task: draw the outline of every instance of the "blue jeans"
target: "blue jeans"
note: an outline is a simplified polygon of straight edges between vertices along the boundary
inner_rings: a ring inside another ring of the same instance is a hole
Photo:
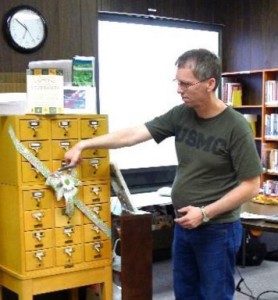
[[[175,227],[173,245],[173,276],[175,299],[178,300],[232,300],[235,289],[234,272],[236,261],[236,254],[241,244],[242,234],[242,227],[240,221],[222,224],[209,224],[200,226],[195,229],[188,230],[183,228],[176,223]]]

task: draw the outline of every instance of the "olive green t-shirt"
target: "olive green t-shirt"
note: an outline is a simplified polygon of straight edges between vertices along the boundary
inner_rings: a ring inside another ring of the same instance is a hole
[[[166,113],[150,121],[145,124],[155,141],[160,144],[166,137],[175,136],[175,144],[178,162],[176,174],[173,184],[171,197],[175,208],[179,208],[190,205],[197,206],[203,206],[218,200],[224,195],[237,186],[242,180],[254,177],[262,173],[262,168],[259,155],[256,148],[251,129],[248,123],[242,115],[231,107],[227,107],[223,112],[216,116],[208,119],[199,118],[193,109],[189,108],[183,104],[176,106]],[[240,208],[236,209],[216,217],[210,222],[229,222],[239,219]]]

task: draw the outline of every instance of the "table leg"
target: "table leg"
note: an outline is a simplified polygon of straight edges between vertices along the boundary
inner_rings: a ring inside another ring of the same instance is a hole
[[[246,266],[246,239],[247,229],[243,227],[242,245],[242,260],[241,264],[243,268]]]
[[[79,292],[78,288],[72,288],[70,291],[70,295],[69,299],[72,300],[79,300]]]
[[[33,284],[32,279],[28,280],[25,280],[21,281],[18,289],[14,291],[14,292],[18,294],[18,300],[33,300]]]

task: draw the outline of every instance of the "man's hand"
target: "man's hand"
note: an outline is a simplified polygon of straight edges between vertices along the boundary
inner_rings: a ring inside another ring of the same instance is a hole
[[[70,150],[66,152],[64,157],[67,164],[68,165],[73,167],[81,163],[82,161],[82,159],[81,154],[83,150],[82,147],[82,141],[73,146]]]
[[[192,229],[198,227],[201,223],[202,225],[203,216],[200,208],[198,207],[192,206],[188,206],[180,209],[178,211],[182,216],[178,218],[177,217],[174,221],[184,228],[188,229]]]

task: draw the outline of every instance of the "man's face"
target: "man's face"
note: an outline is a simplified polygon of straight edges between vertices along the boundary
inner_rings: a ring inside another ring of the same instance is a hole
[[[177,91],[181,96],[183,101],[188,107],[197,108],[203,106],[208,101],[209,95],[209,91],[211,91],[209,84],[209,79],[201,81],[194,76],[191,69],[185,66],[177,69],[176,76],[176,81],[178,85]]]

